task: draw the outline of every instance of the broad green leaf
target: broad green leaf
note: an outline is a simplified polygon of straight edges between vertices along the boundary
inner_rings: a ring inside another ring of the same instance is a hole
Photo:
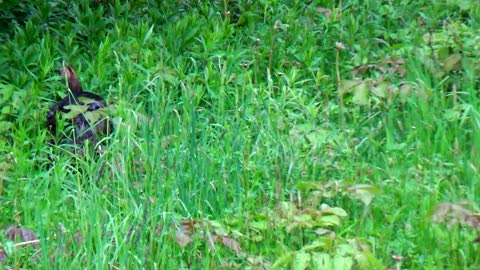
[[[89,111],[84,114],[85,118],[88,122],[88,123],[93,124],[98,122],[98,121],[102,116],[101,112],[97,111]]]
[[[2,133],[8,130],[13,128],[14,127],[14,123],[7,121],[0,121],[0,133]]]
[[[461,113],[460,111],[453,109],[449,109],[445,110],[444,116],[447,121],[458,121],[456,120],[460,119]]]
[[[322,190],[323,192],[325,186],[322,182],[318,181],[304,181],[296,183],[296,186],[298,189],[306,191],[313,190]]]
[[[349,93],[353,92],[356,87],[359,87],[357,86],[363,83],[363,81],[361,80],[356,79],[354,80],[343,80],[339,82],[338,89],[338,95],[342,96],[348,93]]]
[[[319,237],[311,243],[307,245],[302,248],[302,251],[309,252],[319,249],[328,249],[332,248],[334,239],[327,237],[321,236],[323,237]]]
[[[344,217],[348,215],[347,213],[344,209],[337,207],[333,207],[333,208],[325,204],[323,204],[320,206],[321,212],[327,214],[332,214],[340,217]]]
[[[338,255],[344,256],[348,256],[356,254],[357,251],[356,250],[353,246],[347,243],[343,243],[345,244],[338,244],[336,247],[336,251]]]
[[[443,67],[446,72],[449,72],[455,70],[459,70],[461,67],[461,62],[462,58],[461,54],[457,53],[447,56],[449,57],[445,60],[444,65]]]
[[[74,105],[73,104],[65,106],[65,108],[70,110],[70,112],[61,115],[65,119],[73,119],[79,115],[84,113],[88,111],[88,105]]]
[[[328,270],[326,269],[330,270],[333,269],[333,264],[332,259],[330,255],[326,253],[312,253],[311,259],[312,261],[313,269],[324,270],[322,269]]]
[[[380,82],[378,85],[370,87],[370,91],[375,95],[382,98],[387,98],[385,97],[389,96],[389,89],[390,83],[383,81],[384,82]]]
[[[277,269],[284,269],[283,267],[291,263],[294,257],[295,252],[288,252],[276,260],[274,264],[273,264],[271,268],[272,270]]]
[[[369,205],[373,199],[374,196],[381,193],[381,190],[377,187],[372,185],[364,184],[356,184],[358,185],[354,185],[347,188],[347,191],[352,192],[353,196],[361,200],[365,205]]]
[[[15,252],[15,243],[12,241],[7,241],[3,243],[3,248],[4,250],[8,257],[9,256],[13,256]]]
[[[358,252],[355,256],[355,260],[357,263],[359,268],[357,269],[366,270],[370,270],[385,269],[385,268],[379,260],[375,258],[373,254],[371,252],[367,251],[361,251],[363,252]]]
[[[306,136],[308,140],[312,145],[319,146],[327,141],[328,136],[329,132],[327,130],[321,129],[316,129],[318,130],[314,130],[308,133],[307,134]]]
[[[331,269],[338,270],[348,270],[352,269],[353,265],[353,258],[351,257],[345,257],[341,256],[338,254],[336,254],[333,259],[333,268]]]
[[[307,214],[303,214],[299,215],[295,215],[293,218],[294,222],[296,222],[306,226],[310,227],[314,224],[312,224],[313,220],[311,215]]]
[[[82,104],[87,105],[94,103],[99,102],[98,100],[86,97],[80,96],[77,101],[80,103],[84,103]]]
[[[361,105],[368,105],[369,101],[369,83],[366,81],[362,81],[361,83],[356,85],[353,89],[353,96],[352,101],[354,104]]]
[[[316,219],[317,223],[317,225],[322,227],[329,226],[339,226],[341,223],[340,219],[338,216],[334,215],[322,215],[321,217]]]
[[[252,222],[248,222],[248,226],[251,228],[261,231],[263,231],[267,230],[269,226],[268,225],[267,221],[250,221]]]
[[[295,253],[295,256],[293,261],[293,265],[292,269],[297,270],[302,270],[307,269],[311,260],[311,256],[309,253],[302,251],[300,251]]]
[[[14,92],[16,87],[12,84],[6,84],[0,83],[0,103],[2,103],[10,99],[11,99],[12,95]]]
[[[4,106],[3,107],[0,112],[0,119],[8,117],[12,112],[12,106],[9,104],[8,104]]]
[[[280,203],[278,209],[280,213],[279,213],[282,217],[291,218],[296,214],[297,210],[296,206],[292,203],[290,202],[284,201]]]
[[[373,185],[367,184],[355,184],[357,185],[353,185],[349,187],[348,188],[348,189],[353,190],[364,190],[368,191],[373,194],[380,194],[381,192],[381,190],[377,187]]]

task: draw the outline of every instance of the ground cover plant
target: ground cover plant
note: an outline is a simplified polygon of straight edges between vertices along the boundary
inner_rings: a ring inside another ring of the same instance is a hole
[[[475,269],[480,265],[479,130],[480,6],[474,1],[272,1],[83,1],[0,1],[0,265],[5,268],[46,269],[58,268],[91,269]],[[67,66],[74,67],[84,88],[105,98],[115,131],[97,144],[87,144],[81,154],[50,144],[45,115],[53,104],[67,95],[67,87],[57,72]]]

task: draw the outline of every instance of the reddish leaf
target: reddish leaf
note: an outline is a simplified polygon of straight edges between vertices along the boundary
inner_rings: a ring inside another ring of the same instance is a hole
[[[179,229],[175,232],[175,239],[178,245],[179,244],[182,248],[186,246],[190,243],[192,242],[191,236],[187,234],[183,231]]]
[[[15,242],[19,239],[22,241],[27,242],[32,242],[31,245],[35,247],[37,249],[39,248],[38,239],[38,238],[34,232],[17,226],[12,226],[8,227],[5,233],[6,237],[11,240]]]
[[[78,231],[74,233],[74,239],[77,245],[81,245],[82,241],[83,243],[83,238],[84,238],[81,232],[79,231]]]
[[[327,9],[322,7],[318,7],[317,6],[316,11],[319,13],[325,16],[327,18],[325,19],[330,19],[332,14],[332,11],[329,9]]]
[[[217,241],[221,242],[223,245],[232,250],[238,255],[241,250],[240,244],[236,240],[232,238],[227,236],[222,235],[217,237]]]
[[[465,208],[465,204],[457,203],[439,203],[435,208],[434,212],[431,217],[431,221],[439,223],[445,223],[451,226],[456,225],[454,224],[468,225],[474,228],[478,228],[480,225],[480,215],[472,213],[471,211]]]
[[[3,263],[6,259],[7,255],[5,251],[4,252],[3,248],[0,248],[0,263]]]

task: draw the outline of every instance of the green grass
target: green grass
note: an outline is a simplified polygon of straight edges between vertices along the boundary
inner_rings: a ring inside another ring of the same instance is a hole
[[[85,1],[19,1],[0,4],[0,172],[0,252],[7,255],[0,264],[4,267],[38,269],[271,269],[478,269],[480,245],[473,243],[480,227],[471,221],[480,210],[480,155],[479,41],[480,8],[469,1],[341,1],[248,1]],[[75,68],[85,88],[106,98],[111,103],[115,132],[104,145],[105,154],[76,156],[61,147],[49,147],[44,118],[49,106],[66,95],[66,88],[56,72],[65,64]],[[33,231],[40,241],[38,248],[6,235],[10,225]],[[435,206],[450,202],[448,216]],[[437,213],[444,219],[434,223],[431,217]],[[328,9],[330,15],[324,15],[320,7]],[[403,256],[397,263],[392,255]]]

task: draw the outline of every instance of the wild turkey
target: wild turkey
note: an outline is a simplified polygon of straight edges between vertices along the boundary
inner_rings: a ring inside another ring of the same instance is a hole
[[[48,129],[55,139],[55,143],[60,142],[82,146],[86,140],[96,143],[101,135],[107,135],[113,130],[113,126],[107,114],[107,105],[102,97],[93,93],[84,91],[72,67],[66,67],[60,71],[61,76],[67,80],[70,91],[67,96],[51,107],[47,113],[46,122]],[[64,129],[60,130],[58,120],[65,119]]]

